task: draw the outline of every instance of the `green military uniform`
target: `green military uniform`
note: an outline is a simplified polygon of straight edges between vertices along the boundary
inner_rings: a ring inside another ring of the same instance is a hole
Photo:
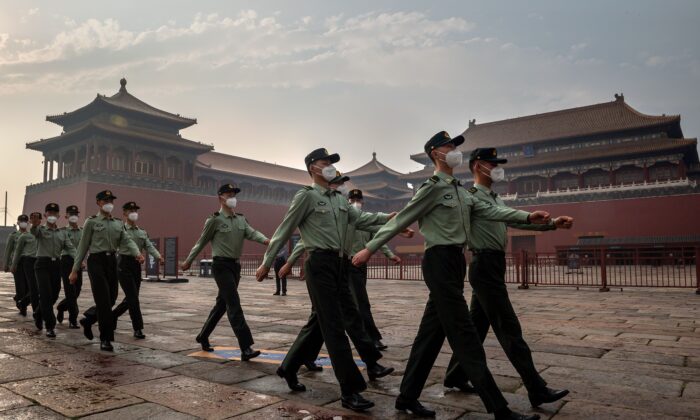
[[[303,363],[312,359],[318,351],[320,341],[325,341],[336,376],[340,384],[342,395],[350,395],[366,389],[366,384],[353,359],[351,350],[346,334],[346,325],[360,321],[358,312],[347,283],[345,272],[348,253],[346,246],[349,224],[363,230],[373,225],[386,223],[388,215],[364,213],[349,205],[346,199],[337,191],[314,184],[297,192],[282,222],[273,235],[262,264],[269,269],[280,248],[284,246],[294,231],[298,228],[308,255],[304,268],[307,287],[312,304],[312,314],[307,324],[303,327],[283,363],[283,372],[296,372]],[[375,363],[381,355],[373,346],[367,348],[366,362]],[[354,335],[354,329],[347,329],[349,334]]]
[[[35,274],[39,292],[40,312],[47,331],[52,331],[55,327],[56,321],[53,306],[57,301],[61,285],[61,270],[60,266],[61,254],[65,249],[68,253],[76,251],[66,232],[55,226],[41,225],[31,227],[30,232],[36,237],[37,249],[35,267]]]
[[[213,259],[212,270],[219,291],[214,305],[197,338],[198,342],[208,341],[210,335],[223,315],[227,313],[230,324],[242,350],[249,349],[254,343],[251,331],[246,322],[237,290],[240,279],[241,266],[239,260],[245,239],[265,244],[267,237],[258,231],[253,229],[242,214],[226,213],[223,208],[207,219],[202,233],[199,239],[192,249],[186,260],[186,264],[191,264],[195,258],[207,244],[211,242]]]
[[[488,411],[499,411],[507,409],[507,404],[487,367],[485,354],[477,333],[471,320],[463,293],[466,264],[463,252],[466,245],[472,219],[480,218],[510,222],[527,223],[529,214],[522,211],[487,204],[475,198],[462,187],[456,178],[441,172],[437,172],[425,182],[402,211],[377,232],[374,238],[367,245],[367,249],[373,252],[390,239],[417,220],[422,234],[425,238],[425,252],[422,264],[424,280],[430,292],[423,317],[407,363],[406,372],[402,382],[400,398],[410,401],[418,400],[429,373],[446,337],[455,355],[474,383]]]
[[[26,279],[22,270],[18,270],[13,273],[13,277],[15,286],[15,294],[13,298],[18,309],[23,313],[29,301],[29,294]],[[12,264],[13,256],[18,238],[21,233],[20,231],[16,230],[8,234],[3,264],[5,271],[9,271]]]
[[[556,229],[553,223],[539,225],[518,223],[506,223],[481,219],[474,219],[468,237],[469,248],[474,255],[469,267],[469,281],[472,287],[472,294],[470,314],[480,339],[483,342],[491,325],[506,354],[522,378],[525,386],[531,394],[539,392],[546,386],[546,382],[539,374],[534,365],[529,347],[523,338],[520,324],[508,296],[505,280],[507,239],[507,227],[521,229],[543,231]],[[503,200],[494,192],[487,187],[476,183],[469,191],[477,199],[490,205],[505,207]],[[444,384],[465,384],[469,379],[468,374],[459,366],[458,359],[453,355],[447,370]]]
[[[123,249],[127,251],[123,255],[139,256],[140,252],[136,245],[126,232],[123,221],[111,216],[107,216],[100,212],[99,214],[92,216],[85,221],[82,234],[73,266],[72,271],[78,272],[88,250],[90,254],[87,260],[87,269],[95,304],[95,311],[86,311],[83,326],[91,325],[99,321],[100,338],[102,342],[114,341],[114,321],[112,313],[112,307],[116,301],[118,290],[117,261],[116,256],[118,250]],[[108,191],[104,191],[98,194],[97,199],[106,198],[116,198]]]
[[[78,277],[75,283],[70,285],[69,276],[74,264],[75,258],[82,234],[82,228],[78,226],[72,227],[69,225],[61,229],[75,247],[71,249],[65,248],[61,254],[61,276],[65,298],[59,302],[56,308],[61,318],[63,312],[68,311],[69,315],[69,323],[73,328],[77,327],[77,319],[79,312],[77,301],[82,289],[82,280],[83,269],[78,270]]]
[[[34,266],[36,261],[37,242],[34,236],[28,231],[20,233],[17,238],[12,261],[11,268],[13,272],[20,273],[24,277],[27,287],[26,292],[33,311],[33,317],[38,330],[44,327],[40,312],[39,288],[36,279]]]
[[[144,328],[139,297],[140,286],[142,282],[142,274],[141,265],[137,259],[128,255],[128,249],[123,245],[119,250],[120,257],[118,271],[120,284],[125,296],[123,300],[113,309],[113,314],[115,323],[121,315],[128,310],[132,323],[132,328],[137,334],[137,338],[144,338],[143,333],[139,331]],[[146,231],[134,224],[126,223],[125,228],[128,236],[136,245],[140,252],[146,251],[151,256],[157,260],[160,260],[161,256],[159,252],[153,245]],[[133,202],[127,202],[122,208],[137,210],[139,207]]]

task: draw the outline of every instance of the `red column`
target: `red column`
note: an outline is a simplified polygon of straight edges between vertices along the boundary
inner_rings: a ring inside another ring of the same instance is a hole
[[[649,169],[647,163],[644,163],[644,169],[643,167],[644,175],[644,180],[645,182],[649,182],[650,181],[649,174]]]
[[[579,172],[578,175],[578,187],[580,188],[584,188],[584,178],[583,173]]]
[[[613,169],[611,168],[610,167],[609,177],[609,181],[610,185],[615,185],[616,183],[615,177],[615,173]]]
[[[513,180],[509,180],[508,183],[508,194],[514,194],[516,191],[516,185],[514,181]]]
[[[683,160],[680,160],[678,163],[677,169],[678,177],[681,179],[686,177],[686,166]]]
[[[548,176],[547,181],[547,191],[553,191],[554,189],[553,181],[553,177],[552,176]]]

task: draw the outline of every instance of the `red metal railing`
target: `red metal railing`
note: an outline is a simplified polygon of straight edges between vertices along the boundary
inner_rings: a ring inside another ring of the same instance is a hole
[[[700,267],[697,263],[700,259],[700,247],[685,247],[671,250],[663,249],[620,249],[600,248],[552,253],[533,253],[523,252],[506,255],[506,282],[516,284],[522,289],[538,286],[596,287],[601,291],[608,291],[612,288],[637,287],[660,287],[693,288],[700,294]],[[422,280],[421,261],[423,256],[417,255],[401,256],[402,262],[396,265],[382,256],[374,255],[368,263],[368,279],[415,280]],[[245,255],[241,257],[242,275],[252,277],[262,261],[262,255]],[[303,260],[299,260],[292,271],[292,278],[302,275]],[[199,267],[195,265],[188,273],[191,275],[199,273]]]

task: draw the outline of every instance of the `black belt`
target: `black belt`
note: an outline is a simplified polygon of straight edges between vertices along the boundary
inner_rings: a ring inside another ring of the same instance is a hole
[[[226,257],[215,256],[214,258],[213,256],[213,261],[218,262],[226,262],[239,263],[239,259],[238,258],[234,258]]]
[[[45,261],[59,261],[60,258],[50,257],[42,256],[40,256],[35,258],[38,260]]]
[[[90,253],[90,256],[116,256],[117,252],[115,251],[104,251],[100,252]]]
[[[483,255],[505,256],[505,252],[500,250],[488,249],[470,249],[471,253],[476,256]]]
[[[332,255],[338,257],[340,257],[342,254],[340,250],[322,249],[315,249],[310,252],[314,254],[327,255]]]

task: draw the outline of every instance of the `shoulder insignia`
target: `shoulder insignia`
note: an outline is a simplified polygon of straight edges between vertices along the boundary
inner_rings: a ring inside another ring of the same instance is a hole
[[[313,189],[313,187],[311,186],[304,186],[303,189],[309,191]]]
[[[429,180],[434,183],[435,183],[439,182],[440,178],[436,175],[434,175],[429,178]]]
[[[93,215],[89,217],[89,219],[93,219],[97,217],[97,215]]]
[[[114,220],[121,221],[121,219],[119,218],[113,217]]]
[[[213,216],[215,217],[220,215],[221,214],[217,211],[218,212],[214,212],[212,216]]]
[[[479,190],[475,187],[472,187],[468,189],[468,192],[472,193],[473,194],[474,194]]]

